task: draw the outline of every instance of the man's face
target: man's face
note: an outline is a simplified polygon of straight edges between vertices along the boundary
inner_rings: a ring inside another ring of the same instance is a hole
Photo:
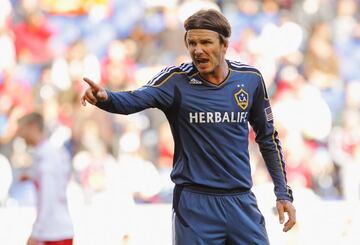
[[[189,52],[193,62],[200,73],[200,74],[207,75],[214,73],[224,59],[228,45],[226,40],[225,44],[220,42],[220,38],[218,33],[210,30],[204,29],[192,29],[187,32],[186,40],[185,41]]]

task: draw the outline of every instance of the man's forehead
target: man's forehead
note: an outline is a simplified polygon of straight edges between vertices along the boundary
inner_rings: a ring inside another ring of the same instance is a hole
[[[214,31],[206,29],[192,29],[188,31],[187,32],[187,37],[188,39],[197,38],[218,38],[218,33]]]

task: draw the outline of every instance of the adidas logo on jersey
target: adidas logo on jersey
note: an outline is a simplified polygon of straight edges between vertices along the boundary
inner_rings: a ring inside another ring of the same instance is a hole
[[[192,78],[189,82],[189,84],[195,85],[202,84],[202,81],[200,81],[194,78]]]

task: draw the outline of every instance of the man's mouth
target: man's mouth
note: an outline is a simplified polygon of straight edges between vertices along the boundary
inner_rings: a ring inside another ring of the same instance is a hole
[[[198,65],[206,65],[209,61],[209,59],[203,58],[196,58],[195,60]]]

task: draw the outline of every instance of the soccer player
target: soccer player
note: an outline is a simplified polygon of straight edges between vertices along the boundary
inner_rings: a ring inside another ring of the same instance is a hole
[[[33,181],[37,192],[37,213],[36,218],[31,235],[27,241],[27,245],[73,245],[73,227],[67,204],[66,191],[67,184],[70,178],[71,170],[71,161],[69,155],[64,149],[54,147],[45,137],[43,118],[41,114],[34,112],[24,116],[19,119],[18,132],[18,136],[22,137],[28,145],[34,147],[33,164],[29,173],[22,175],[22,180],[29,179]]]
[[[225,59],[225,55],[228,47],[231,28],[226,18],[216,10],[201,10],[189,17],[184,24],[186,31],[184,41],[193,62],[177,66],[171,66],[164,69],[144,86],[134,91],[122,92],[110,92],[89,79],[83,78],[90,86],[85,92],[81,99],[83,106],[87,102],[111,113],[130,114],[152,107],[158,108],[164,112],[170,124],[175,144],[173,167],[171,178],[175,184],[173,206],[174,244],[181,245],[269,244],[263,216],[258,209],[255,197],[251,190],[252,183],[248,149],[248,121],[254,129],[259,147],[275,186],[276,202],[280,223],[284,223],[284,212],[289,215],[283,229],[285,232],[291,229],[296,222],[295,209],[292,204],[292,191],[287,185],[285,164],[277,132],[274,127],[272,114],[263,78],[259,71],[253,67],[242,63]]]

